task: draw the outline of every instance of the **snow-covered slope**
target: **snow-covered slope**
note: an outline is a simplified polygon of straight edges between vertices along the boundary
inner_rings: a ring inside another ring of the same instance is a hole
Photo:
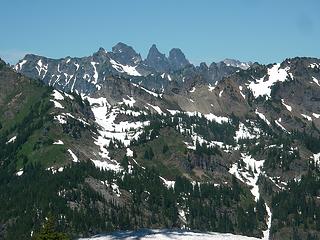
[[[277,82],[282,82],[286,80],[288,75],[289,68],[282,69],[279,64],[275,64],[275,65],[268,69],[268,75],[265,76],[260,79],[256,79],[256,81],[249,84],[249,88],[251,89],[253,94],[255,97],[264,96],[266,95],[269,99],[270,97],[271,91],[271,87]]]
[[[210,233],[205,233],[186,231],[159,230],[143,230],[134,232],[127,231],[121,232],[117,232],[111,235],[102,236],[102,235],[89,238],[82,238],[78,240],[88,240],[92,239],[97,240],[106,240],[121,239],[125,240],[132,239],[147,240],[145,239],[165,240],[169,239],[174,240],[258,240],[259,238],[248,237],[239,235],[228,234],[216,233],[208,232]]]

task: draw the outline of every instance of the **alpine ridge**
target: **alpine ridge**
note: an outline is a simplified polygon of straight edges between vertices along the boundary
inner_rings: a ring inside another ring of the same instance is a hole
[[[237,66],[226,65],[224,62],[217,63],[213,63],[208,67],[202,68],[196,67],[189,63],[182,51],[176,47],[170,50],[168,59],[164,54],[160,53],[155,44],[152,45],[146,59],[142,60],[141,55],[136,52],[133,48],[123,43],[119,43],[112,47],[111,53],[101,48],[90,57],[74,58],[68,57],[61,59],[50,59],[45,57],[28,54],[15,66],[16,71],[20,72],[31,78],[37,79],[41,79],[47,84],[65,91],[76,91],[79,93],[92,93],[101,87],[108,77],[117,75],[127,78],[136,83],[148,88],[159,91],[174,87],[177,83],[181,89],[185,86],[190,87],[193,83],[193,79],[200,78],[205,82],[213,84],[218,81],[223,77],[233,73],[239,69]],[[172,80],[176,80],[173,85]]]

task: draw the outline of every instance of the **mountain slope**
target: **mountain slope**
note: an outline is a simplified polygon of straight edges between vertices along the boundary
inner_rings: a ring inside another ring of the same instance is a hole
[[[39,228],[39,223],[49,210],[54,212],[57,218],[61,220],[60,226],[74,236],[83,234],[96,233],[100,231],[141,227],[181,227],[188,222],[183,212],[187,211],[195,217],[198,210],[205,211],[208,207],[218,216],[211,219],[204,228],[241,232],[235,223],[240,197],[247,200],[240,203],[246,209],[253,209],[254,203],[248,189],[235,181],[232,183],[239,189],[239,193],[232,193],[231,188],[228,184],[217,187],[211,182],[199,183],[199,187],[212,202],[193,208],[199,197],[198,190],[194,190],[190,180],[203,178],[189,171],[190,167],[178,164],[180,171],[168,174],[170,167],[163,163],[163,167],[157,171],[146,163],[146,169],[141,167],[144,161],[153,160],[150,150],[146,156],[144,148],[157,150],[158,144],[152,147],[150,144],[158,138],[157,131],[166,138],[165,127],[176,135],[177,141],[170,143],[168,147],[175,149],[180,145],[183,163],[187,155],[192,154],[194,150],[185,147],[182,139],[191,140],[188,136],[183,135],[174,128],[174,123],[171,117],[165,118],[162,124],[158,120],[161,115],[152,115],[149,109],[130,108],[131,103],[139,102],[130,97],[112,107],[103,97],[86,97],[84,101],[78,96],[60,92],[39,84],[16,73],[4,66],[0,73],[2,81],[16,82],[28,93],[28,88],[35,90],[28,95],[35,100],[25,118],[2,136],[7,142],[2,143],[1,193],[1,201],[7,203],[1,207],[1,223],[4,227],[1,233],[7,239],[26,237]],[[165,101],[136,86],[139,91],[134,97],[144,99],[143,95]],[[12,102],[19,93],[15,93],[15,88],[9,88],[1,95],[4,99],[13,96]],[[161,152],[176,162],[175,152],[170,150],[159,150],[158,158]],[[174,189],[170,185],[161,175],[174,179],[176,183]],[[261,230],[252,228],[246,234],[261,235]],[[84,227],[81,220],[84,217],[95,221]],[[194,227],[200,226],[203,220],[197,219],[192,223]],[[228,221],[228,226],[217,225],[223,218]],[[218,150],[209,148],[207,154],[216,154]],[[150,104],[148,108],[155,112],[159,109]],[[24,199],[25,205],[12,205]],[[110,219],[108,224],[101,225],[103,219]],[[79,210],[91,208],[90,212],[79,212]],[[27,106],[22,103],[17,105],[20,109]],[[115,212],[105,212],[105,209],[115,209]],[[212,200],[221,195],[223,201],[219,200]],[[189,202],[184,198],[185,194],[189,195]],[[1,124],[5,130],[8,122]],[[164,201],[159,201],[159,191]],[[125,148],[131,143],[133,149]],[[14,133],[16,138],[7,138]],[[200,168],[196,172],[209,170]],[[16,120],[17,115],[13,114],[12,118]],[[27,130],[24,136],[21,129]],[[226,216],[226,205],[229,210]],[[42,91],[41,97],[36,96]],[[193,158],[203,153],[199,152]],[[132,159],[137,154],[137,160]],[[100,168],[109,170],[103,172]],[[231,174],[228,179],[231,183]],[[185,174],[188,178],[181,177]],[[134,214],[135,218],[129,218]]]
[[[159,53],[170,66],[176,60],[182,64],[183,68],[161,75],[150,66],[144,70],[154,72],[149,75],[142,73],[139,67],[147,65],[132,48],[119,44],[110,54],[102,49],[91,57],[81,59],[83,68],[92,69],[88,80],[83,80],[71,90],[70,83],[51,84],[48,73],[51,60],[36,56],[28,56],[17,65],[14,72],[3,65],[2,80],[7,89],[1,93],[5,116],[11,114],[16,122],[23,110],[14,115],[10,102],[15,102],[20,93],[14,90],[20,79],[25,79],[22,90],[34,89],[34,83],[39,88],[29,96],[35,100],[36,111],[25,110],[31,116],[21,123],[23,128],[36,125],[26,142],[21,142],[14,128],[3,137],[3,149],[7,149],[15,143],[17,151],[4,150],[6,160],[14,171],[5,167],[2,192],[9,191],[4,182],[13,177],[11,188],[18,193],[17,198],[25,197],[18,191],[28,183],[34,181],[34,176],[53,183],[49,186],[53,193],[44,192],[41,197],[47,199],[36,206],[42,213],[34,220],[30,220],[26,215],[13,225],[14,217],[5,210],[15,208],[10,204],[1,210],[5,217],[0,220],[6,226],[10,239],[39,228],[39,223],[49,210],[54,211],[59,220],[65,219],[61,227],[70,232],[72,236],[86,236],[106,231],[145,228],[188,228],[203,231],[231,232],[237,234],[274,239],[306,238],[319,236],[317,225],[320,216],[316,210],[318,193],[317,186],[318,166],[320,149],[319,132],[320,60],[312,58],[300,58],[288,59],[280,64],[261,65],[256,63],[245,69],[234,68],[222,63],[194,67],[188,63],[177,49],[168,59]],[[58,65],[60,75],[69,76],[71,68],[59,66],[74,64],[75,59],[53,60],[54,72]],[[23,77],[16,72],[40,76],[40,81],[57,89],[49,88]],[[216,73],[223,68],[225,77],[216,82],[209,81],[208,73]],[[55,145],[62,148],[60,154],[53,155],[63,161],[52,160],[45,150],[54,147],[53,152],[59,152]],[[131,64],[135,64],[134,68],[142,76],[134,76],[120,71],[133,69]],[[168,83],[160,92],[154,86],[160,83]],[[113,68],[111,58],[122,63]],[[33,223],[27,229],[22,227],[27,220]],[[2,118],[4,128],[11,123]],[[16,226],[21,230],[15,233],[10,229]],[[47,169],[52,167],[51,174],[44,176]],[[40,164],[34,170],[33,161]],[[42,120],[40,126],[32,123]],[[27,160],[18,157],[27,154]],[[81,222],[82,217],[89,220],[85,223]],[[5,85],[9,78],[12,85]],[[27,204],[34,204],[32,197]],[[17,211],[23,212],[23,208],[18,207]],[[44,154],[34,156],[32,152]],[[297,201],[286,201],[288,197]],[[297,196],[302,189],[304,194]],[[4,200],[11,195],[4,195]],[[65,92],[73,90],[73,94]],[[285,207],[290,202],[290,208]]]

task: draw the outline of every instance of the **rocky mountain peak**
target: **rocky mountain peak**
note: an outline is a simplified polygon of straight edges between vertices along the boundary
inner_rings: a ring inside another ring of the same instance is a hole
[[[170,50],[168,59],[172,68],[175,70],[178,70],[184,67],[189,64],[190,64],[188,60],[186,59],[185,54],[181,51],[182,50],[178,48],[174,48]]]
[[[97,52],[97,53],[101,54],[105,54],[106,52],[106,50],[102,47],[101,46]]]
[[[98,62],[103,62],[108,58],[108,54],[106,50],[104,48],[100,47],[98,51],[93,54],[94,59]]]
[[[208,66],[205,62],[201,62],[199,66],[199,69],[202,71],[207,71],[209,67]]]
[[[148,56],[151,55],[161,55],[161,54],[156,45],[157,44],[152,44],[152,45],[149,50]],[[163,53],[162,55],[164,55]]]
[[[170,68],[170,65],[168,60],[166,56],[158,50],[155,44],[153,44],[150,49],[146,59],[145,61],[146,65],[147,65],[153,68],[158,72],[168,72]]]
[[[110,54],[112,59],[118,62],[123,65],[127,65],[134,66],[138,65],[142,60],[141,57],[141,55],[136,52],[132,47],[125,44],[121,42],[118,42],[113,48],[112,46],[112,51]]]

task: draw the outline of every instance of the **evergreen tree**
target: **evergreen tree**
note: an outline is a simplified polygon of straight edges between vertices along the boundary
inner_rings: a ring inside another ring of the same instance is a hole
[[[37,232],[33,237],[32,239],[35,240],[68,240],[71,238],[68,238],[66,234],[56,231],[54,218],[52,214],[49,214],[47,220],[44,225],[40,230],[38,234]]]

